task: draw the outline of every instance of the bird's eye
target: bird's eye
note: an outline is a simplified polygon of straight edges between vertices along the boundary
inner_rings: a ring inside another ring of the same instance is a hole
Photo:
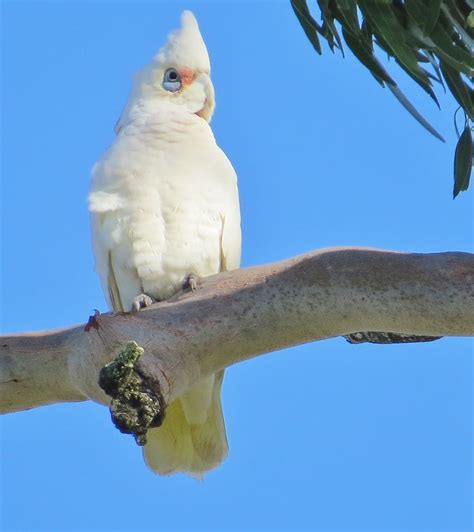
[[[177,70],[173,68],[170,68],[165,71],[162,85],[164,89],[171,92],[175,92],[181,89],[182,83],[181,76]]]

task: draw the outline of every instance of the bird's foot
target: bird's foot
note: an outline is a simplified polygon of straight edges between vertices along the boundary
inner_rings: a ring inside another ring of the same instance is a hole
[[[143,308],[146,308],[152,305],[155,301],[154,299],[146,294],[141,293],[143,294],[137,295],[139,296],[134,297],[132,305],[132,312],[137,312]]]
[[[185,278],[182,284],[182,287],[184,291],[190,290],[193,292],[197,289],[197,285],[199,280],[199,278],[196,274],[192,273],[189,273]]]

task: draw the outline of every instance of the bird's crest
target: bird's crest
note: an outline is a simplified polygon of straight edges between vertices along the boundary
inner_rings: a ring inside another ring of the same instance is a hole
[[[196,19],[191,11],[183,11],[181,18],[181,27],[169,34],[167,42],[154,57],[154,61],[161,65],[172,66],[185,66],[197,71],[210,73],[210,63],[207,49],[203,39]]]

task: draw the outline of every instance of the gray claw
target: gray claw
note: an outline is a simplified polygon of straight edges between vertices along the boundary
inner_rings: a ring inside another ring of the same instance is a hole
[[[197,286],[199,278],[196,274],[192,273],[189,273],[185,278],[183,282],[183,290],[185,290],[190,289],[193,293],[197,288]]]
[[[145,308],[151,306],[154,302],[154,301],[151,297],[146,294],[140,294],[133,299],[132,307],[132,311],[137,313],[140,309]]]

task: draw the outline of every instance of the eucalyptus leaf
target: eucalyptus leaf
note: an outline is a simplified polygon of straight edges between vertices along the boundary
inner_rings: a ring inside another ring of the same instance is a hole
[[[334,24],[334,18],[333,14],[329,8],[328,0],[317,0],[320,7],[323,20],[326,25],[329,34],[328,43],[332,36],[333,45],[340,49],[343,54],[343,49],[342,42],[340,38],[339,34]]]
[[[307,5],[306,0],[291,0],[291,5],[306,35],[316,51],[320,56],[322,53],[322,49],[318,37],[317,33],[320,28],[312,16]]]
[[[360,29],[357,14],[357,2],[354,0],[340,0],[337,2],[332,2],[331,6],[334,11],[335,17],[341,24],[346,30],[356,35],[360,32]]]
[[[474,112],[473,91],[464,82],[459,72],[448,63],[441,61],[440,67],[446,82],[451,92],[458,102],[462,107],[471,120],[474,120]]]
[[[457,70],[469,76],[474,76],[474,56],[462,48],[454,44],[453,39],[447,27],[449,27],[449,21],[443,16],[441,16],[438,23],[432,32],[430,37],[437,47],[436,52],[441,58],[448,62]]]
[[[357,59],[364,65],[379,84],[386,86],[411,115],[426,129],[437,138],[444,141],[443,137],[417,110],[400,89],[395,79],[386,69],[374,52],[374,44],[387,53],[388,60],[393,58],[404,71],[439,105],[432,83],[439,82],[445,91],[449,90],[464,112],[465,128],[458,141],[455,156],[455,182],[454,195],[467,188],[470,178],[472,154],[472,135],[471,130],[474,120],[474,93],[472,84],[474,80],[474,0],[291,0],[291,4],[306,34],[316,50],[321,55],[321,48],[318,36],[326,40],[333,52],[338,47],[343,53],[339,25],[344,41]],[[320,8],[322,24],[318,24],[309,11],[309,1]]]
[[[444,142],[446,141],[442,136],[416,109],[413,105],[403,93],[398,86],[393,86],[390,84],[386,84],[389,89],[410,114],[429,132],[435,137]]]
[[[348,32],[343,27],[343,35],[347,44],[359,61],[366,66],[375,78],[380,82],[385,82],[396,86],[396,82],[391,77],[378,60],[373,53],[372,49],[367,46],[365,40],[361,35],[359,38]]]
[[[468,189],[472,169],[473,157],[473,145],[471,129],[467,123],[463,132],[459,138],[455,151],[454,166],[454,177],[453,198],[455,198],[460,192]]]
[[[430,96],[435,102],[439,106],[436,96],[431,86],[431,82],[426,74],[420,67],[418,63],[414,52],[406,43],[406,39],[404,35],[407,31],[399,22],[391,6],[391,3],[371,0],[360,0],[361,7],[365,15],[369,18],[374,29],[374,32],[386,51],[392,54],[400,65]]]
[[[426,55],[432,67],[436,74],[436,78],[437,80],[442,86],[445,92],[447,92],[446,91],[440,67],[435,57],[432,52],[428,51],[426,51]]]
[[[428,0],[427,5],[426,17],[424,22],[422,26],[423,31],[428,35],[430,35],[436,24],[439,18],[442,1],[440,0]]]

